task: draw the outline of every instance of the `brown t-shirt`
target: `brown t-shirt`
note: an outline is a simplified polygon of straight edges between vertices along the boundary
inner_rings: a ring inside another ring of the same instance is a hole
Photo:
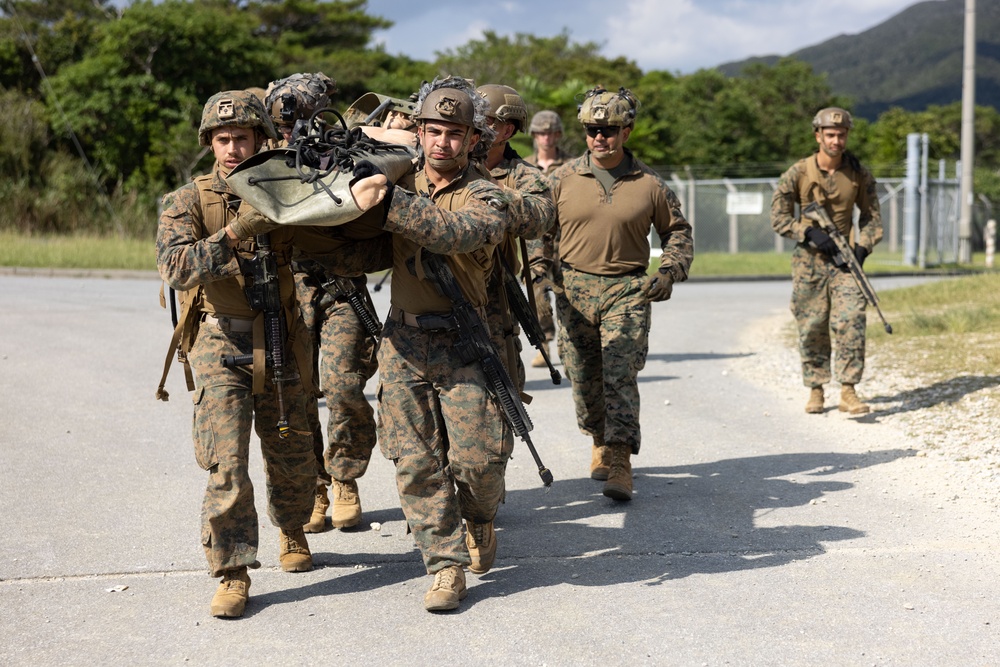
[[[686,279],[693,252],[691,227],[682,214],[679,200],[662,178],[626,150],[626,156],[631,162],[631,169],[624,175],[615,180],[609,194],[594,176],[588,153],[565,164],[551,175],[559,230],[559,254],[562,263],[576,270],[599,275],[620,275],[648,268],[650,255],[649,234],[651,227],[656,229],[663,243],[662,265],[667,267],[678,282]]]

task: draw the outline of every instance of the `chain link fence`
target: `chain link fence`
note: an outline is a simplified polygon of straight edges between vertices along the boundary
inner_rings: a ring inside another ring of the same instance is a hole
[[[778,176],[771,178],[696,180],[682,179],[677,173],[660,172],[681,200],[683,212],[693,226],[696,252],[735,253],[768,252],[791,252],[795,243],[774,233],[770,223],[771,199],[778,182]],[[876,179],[885,237],[874,251],[902,255],[902,263],[928,265],[958,262],[959,205],[960,187],[957,179],[938,178],[928,181],[926,200],[918,194],[916,207],[907,226],[905,182],[902,178]],[[992,212],[988,201],[982,200],[974,208],[974,228],[973,249],[983,249],[983,229]],[[653,252],[658,256],[660,245],[654,231]]]

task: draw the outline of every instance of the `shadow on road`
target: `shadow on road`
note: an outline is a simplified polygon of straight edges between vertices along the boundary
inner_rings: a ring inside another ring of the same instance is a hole
[[[860,454],[825,453],[780,455],[734,459],[687,466],[635,468],[636,498],[629,504],[617,503],[601,495],[602,483],[587,479],[572,479],[555,482],[550,492],[538,489],[509,493],[507,506],[529,507],[531,512],[500,510],[499,559],[514,559],[515,567],[500,568],[479,578],[476,599],[554,585],[604,586],[639,581],[651,585],[691,576],[779,566],[825,553],[824,543],[862,538],[866,533],[856,528],[833,525],[785,525],[766,519],[775,510],[806,505],[829,494],[846,491],[854,485],[830,477],[837,473],[883,464],[915,453],[911,450],[894,449]],[[553,569],[545,558],[568,558],[571,568]]]
[[[866,535],[862,529],[828,524],[786,525],[768,516],[779,509],[806,506],[828,495],[850,490],[854,485],[832,476],[914,455],[914,450],[894,449],[857,454],[807,453],[728,459],[709,463],[663,467],[634,467],[636,494],[632,503],[620,503],[602,496],[602,483],[586,478],[556,480],[548,490],[543,487],[509,492],[497,518],[499,550],[496,568],[481,577],[468,576],[477,586],[458,613],[481,600],[551,585],[604,586],[633,582],[652,586],[684,577],[780,566],[826,553],[825,543],[856,539]],[[323,581],[255,596],[248,616],[272,605],[298,602],[314,597],[363,592],[412,580],[416,594],[422,595],[429,581],[417,550],[404,555],[352,554],[349,562],[370,565],[362,569],[346,570],[347,561],[335,555],[317,553],[317,563],[329,566],[331,576]],[[397,521],[403,517],[399,508],[366,514],[366,520]]]

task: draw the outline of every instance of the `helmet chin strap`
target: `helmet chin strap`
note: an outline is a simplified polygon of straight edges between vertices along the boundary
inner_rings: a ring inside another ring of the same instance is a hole
[[[468,147],[471,140],[472,132],[473,128],[467,128],[459,154],[453,157],[444,159],[427,157],[426,162],[430,164],[436,169],[440,171],[447,172],[452,170],[464,168],[468,162]]]

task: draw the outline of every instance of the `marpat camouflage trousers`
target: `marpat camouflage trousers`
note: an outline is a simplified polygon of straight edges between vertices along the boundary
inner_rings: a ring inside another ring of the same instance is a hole
[[[350,304],[343,300],[337,300],[307,275],[295,272],[296,293],[304,323],[312,338],[312,351],[318,362],[318,383],[324,395],[329,413],[327,428],[328,445],[325,450],[316,397],[307,397],[307,410],[318,467],[317,485],[329,485],[331,477],[343,482],[359,478],[366,472],[376,441],[376,427],[373,409],[364,394],[366,383],[377,370],[375,341],[370,337]],[[366,277],[354,281],[368,300]]]
[[[213,321],[202,322],[189,358],[195,374],[193,434],[196,461],[209,473],[201,514],[201,536],[211,575],[218,578],[226,571],[244,566],[257,567],[258,518],[254,503],[254,491],[248,472],[249,447],[252,425],[260,438],[267,484],[268,514],[273,524],[284,529],[297,529],[309,521],[315,490],[315,465],[305,412],[305,393],[299,380],[282,383],[284,403],[291,434],[283,440],[278,434],[279,409],[271,372],[268,368],[263,394],[252,395],[252,367],[223,368],[222,355],[248,354],[253,352],[253,333],[225,333]],[[294,361],[289,370],[294,373]]]
[[[815,387],[831,381],[831,352],[835,352],[834,377],[839,383],[856,384],[861,381],[864,369],[866,324],[866,300],[850,273],[836,267],[828,256],[799,246],[793,251],[792,260],[793,288],[791,302],[791,309],[796,319],[804,386]]]
[[[479,522],[492,521],[504,495],[504,476],[513,441],[497,405],[488,393],[483,372],[476,362],[464,364],[455,352],[459,340],[455,331],[426,331],[389,321],[385,326],[379,352],[378,439],[383,455],[394,462],[401,505],[428,572],[432,574],[451,565],[467,566],[471,562],[465,542],[462,519]]]
[[[640,405],[637,377],[646,360],[650,322],[650,306],[641,293],[646,278],[643,272],[614,276],[591,275],[562,266],[562,294],[556,294],[560,350],[567,377],[571,380],[578,425],[581,431],[607,444],[628,444],[636,455],[639,451],[641,441],[639,417]]]

